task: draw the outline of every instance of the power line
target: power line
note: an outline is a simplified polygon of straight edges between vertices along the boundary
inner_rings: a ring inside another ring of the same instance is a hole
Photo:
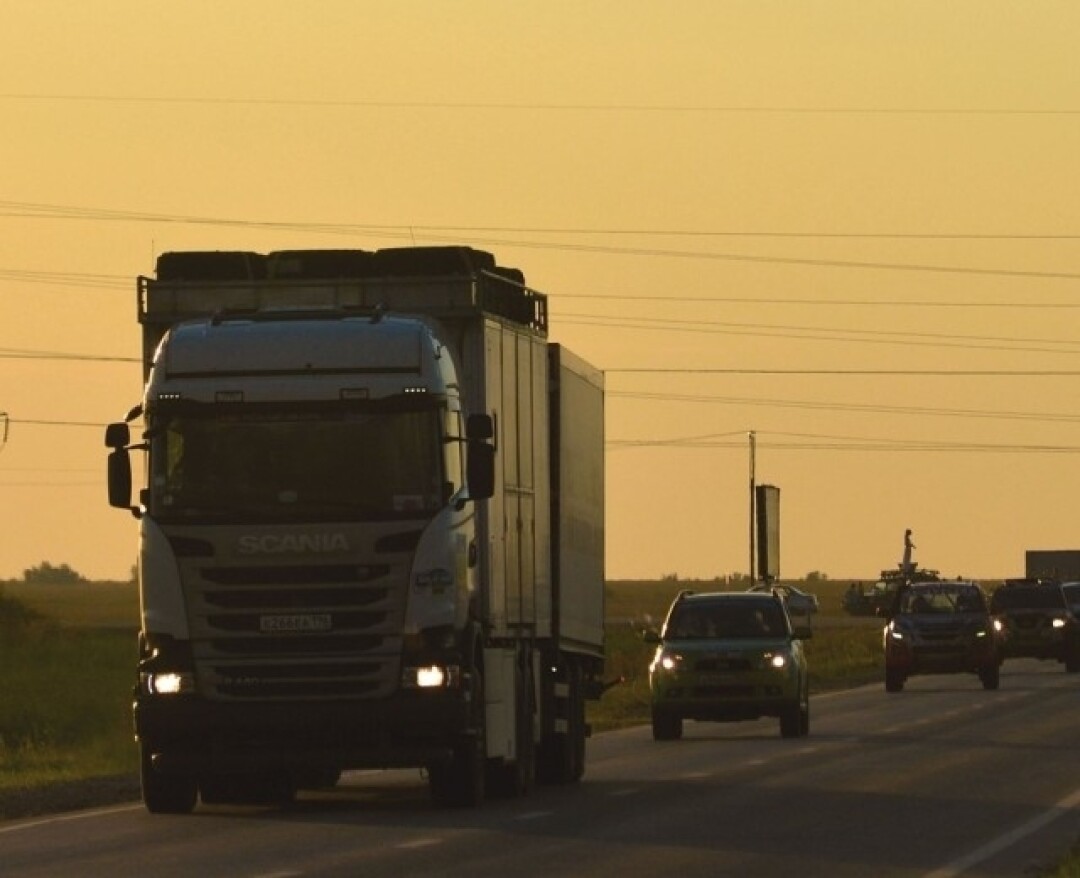
[[[0,359],[19,359],[60,361],[102,362],[131,363],[141,363],[143,359],[136,357],[123,357],[107,355],[100,355],[9,349],[0,349]]]
[[[1080,446],[1039,444],[951,442],[943,440],[909,440],[835,436],[819,434],[785,433],[764,434],[754,430],[758,446],[777,451],[906,452],[1045,454],[1069,454],[1080,453]],[[734,436],[745,437],[749,431],[745,431],[663,439],[607,440],[604,445],[611,450],[624,450],[638,448],[712,449],[718,448],[745,450],[745,439],[733,440],[728,437]],[[784,437],[795,441],[769,439],[769,435]]]
[[[608,103],[429,101],[232,97],[124,95],[61,93],[0,93],[0,100],[15,102],[188,105],[203,106],[251,106],[344,109],[466,110],[535,112],[674,113],[760,115],[940,116],[1067,117],[1080,115],[1080,110],[1068,108],[976,107],[923,107],[821,106],[710,104],[654,104]]]
[[[1045,279],[1080,279],[1080,273],[921,264],[774,256],[657,248],[631,247],[565,242],[546,242],[481,236],[471,243],[495,246],[646,257],[684,258],[764,264],[871,270],[882,270]],[[21,210],[38,217],[55,218],[111,220],[138,222],[168,222],[284,230],[297,230],[316,233],[354,235],[361,233],[369,236],[414,240],[417,230],[416,226],[373,226],[291,223],[176,216],[4,201],[0,201],[0,209]],[[460,243],[460,235],[449,235],[429,231],[424,234],[431,241],[442,243]]]
[[[650,401],[806,409],[813,410],[860,412],[878,414],[890,414],[904,417],[917,416],[949,417],[1071,423],[1080,422],[1080,414],[980,410],[972,409],[952,409],[915,406],[892,406],[877,404],[818,402],[814,401],[685,394],[659,393],[607,390],[606,398],[642,399]]]
[[[1078,342],[1071,340],[993,336],[969,336],[940,333],[824,327],[812,327],[699,320],[689,321],[647,317],[612,319],[606,316],[567,313],[559,315],[560,323],[653,331],[669,331],[724,334],[742,336],[886,344],[901,344],[907,347],[923,346],[1036,353],[1050,353],[1071,354],[1080,352],[1077,348]],[[1058,347],[1035,347],[1031,345],[1045,345]]]
[[[1080,301],[1066,302],[1042,302],[1020,301],[1003,302],[923,300],[819,299],[780,297],[739,297],[712,295],[679,295],[669,296],[641,294],[605,293],[559,294],[558,300],[594,300],[613,301],[621,303],[629,301],[651,301],[669,303],[683,302],[749,305],[758,305],[864,307],[931,308],[968,309],[976,308],[997,309],[1080,309]]]

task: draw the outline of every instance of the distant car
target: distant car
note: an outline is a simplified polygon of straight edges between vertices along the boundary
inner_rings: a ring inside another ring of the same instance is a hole
[[[1080,580],[1062,583],[1062,589],[1065,595],[1067,603],[1071,612],[1075,618],[1080,619]]]
[[[781,735],[786,738],[805,736],[809,731],[808,667],[802,640],[811,635],[808,627],[794,627],[780,596],[769,592],[682,593],[672,603],[660,633],[646,632],[645,641],[658,645],[649,669],[653,737],[659,741],[681,738],[684,720],[725,722],[777,716]]]
[[[749,592],[777,592],[784,601],[791,615],[808,615],[816,613],[819,607],[818,597],[787,584],[775,584],[761,583],[750,587]]]
[[[907,678],[916,674],[977,673],[985,689],[999,689],[1002,658],[985,596],[978,584],[968,581],[935,581],[901,585],[897,591],[892,606],[886,613],[888,620],[883,633],[885,660],[885,687],[888,692],[901,692]]]
[[[993,623],[1000,637],[1005,658],[1027,657],[1062,662],[1069,673],[1080,672],[1080,622],[1071,609],[1064,587],[1060,582],[1026,579],[1008,580],[992,594],[990,604]]]

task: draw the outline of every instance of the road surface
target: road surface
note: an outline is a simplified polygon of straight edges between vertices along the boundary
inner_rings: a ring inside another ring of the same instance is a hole
[[[655,743],[646,727],[603,734],[590,740],[587,776],[578,787],[542,787],[526,798],[492,801],[479,810],[435,809],[417,772],[350,773],[335,791],[302,794],[292,809],[200,806],[191,816],[148,815],[139,803],[0,824],[0,873],[6,877],[132,875],[264,878],[299,876],[574,876],[829,876],[1022,876],[1061,857],[1080,832],[1080,675],[1068,675],[1056,664],[1023,660],[1005,664],[1000,691],[984,691],[974,676],[913,677],[899,695],[875,685],[812,698],[810,737],[782,740],[775,719],[735,724],[688,723],[682,741]]]

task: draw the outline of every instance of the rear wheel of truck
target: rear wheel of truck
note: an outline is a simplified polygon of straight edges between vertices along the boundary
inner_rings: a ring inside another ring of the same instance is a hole
[[[478,807],[484,803],[486,792],[486,761],[485,712],[482,672],[475,670],[470,674],[474,733],[460,741],[454,746],[452,758],[446,762],[433,763],[427,767],[431,795],[437,804],[452,807]]]
[[[156,770],[152,764],[151,752],[144,744],[140,744],[140,774],[142,798],[148,812],[158,814],[187,814],[192,812],[196,803],[198,792],[198,786],[195,777],[182,774],[163,773]]]
[[[667,712],[658,710],[654,708],[652,712],[652,728],[654,741],[662,741],[677,740],[681,738],[683,733],[683,721],[681,717]]]

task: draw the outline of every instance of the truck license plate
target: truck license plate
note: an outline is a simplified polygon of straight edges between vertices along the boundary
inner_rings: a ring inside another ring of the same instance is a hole
[[[280,615],[264,615],[260,617],[260,630],[265,633],[312,632],[317,631],[328,631],[332,627],[330,614],[284,614]]]

